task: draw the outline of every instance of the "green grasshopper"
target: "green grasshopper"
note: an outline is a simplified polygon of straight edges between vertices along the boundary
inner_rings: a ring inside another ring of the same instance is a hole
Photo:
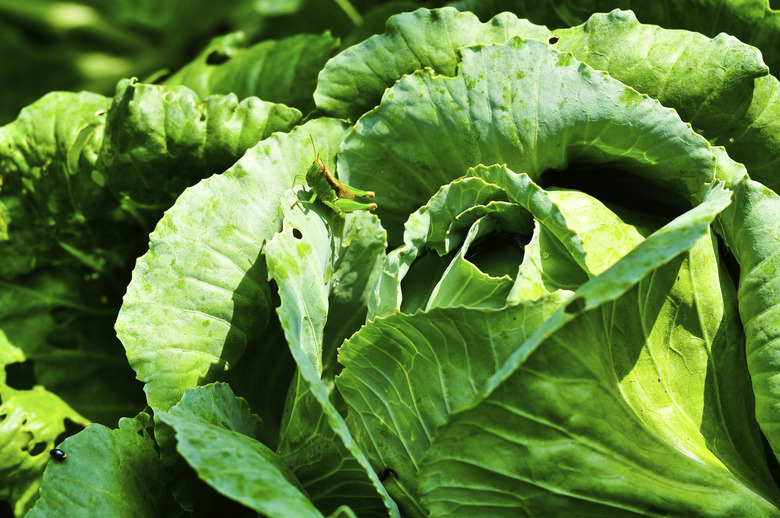
[[[307,200],[297,200],[291,205],[291,209],[299,203],[304,204],[313,204],[316,198],[337,213],[348,213],[360,210],[374,210],[378,207],[376,203],[363,203],[353,200],[356,196],[368,198],[374,198],[376,194],[372,191],[365,191],[346,185],[335,178],[326,165],[319,157],[312,136],[309,134],[315,154],[315,159],[305,175],[306,182],[313,192],[311,198]]]

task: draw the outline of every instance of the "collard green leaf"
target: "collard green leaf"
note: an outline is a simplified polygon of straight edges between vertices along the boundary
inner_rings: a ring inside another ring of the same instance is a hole
[[[276,454],[256,439],[260,422],[259,418],[251,414],[245,401],[235,396],[227,384],[213,384],[188,390],[180,402],[169,411],[160,413],[159,417],[176,431],[177,449],[204,481],[224,495],[267,516],[279,517],[288,516],[322,516],[311,503],[295,477]]]
[[[342,284],[333,277],[340,257],[354,246],[357,253],[361,248],[367,251],[361,262],[354,263],[352,268],[341,264],[355,279],[345,279],[345,283],[354,283],[358,295],[365,292],[365,284],[375,279],[385,244],[384,234],[375,216],[362,212],[347,214],[345,223],[341,215],[327,214],[327,220],[314,210],[293,206],[298,198],[291,192],[282,198],[281,205],[285,216],[283,230],[265,245],[269,274],[279,286],[281,303],[277,311],[294,358],[298,366],[298,374],[289,394],[289,411],[282,430],[279,453],[300,478],[318,508],[325,513],[333,512],[342,503],[362,513],[379,516],[398,512],[349,432],[346,424],[331,400],[328,389],[323,381],[323,337],[329,306],[328,298],[332,287]],[[321,157],[330,157],[340,142],[342,135],[332,134],[323,139],[318,150]],[[328,344],[332,359],[340,342]],[[355,306],[354,311],[361,315],[363,308]],[[325,380],[332,387],[332,378]]]
[[[150,250],[137,264],[117,321],[117,333],[140,380],[146,383],[147,398],[151,408],[165,410],[177,402],[186,389],[213,380],[240,358],[248,340],[257,340],[269,317],[271,297],[262,249],[264,244],[279,228],[280,195],[293,184],[293,178],[308,168],[312,159],[309,134],[315,139],[344,131],[343,123],[329,119],[319,119],[298,127],[289,134],[275,134],[250,150],[226,173],[212,177],[185,191],[161,221],[150,239]]]
[[[363,116],[344,142],[338,168],[345,182],[359,186],[368,185],[377,193],[378,212],[393,242],[397,240],[397,229],[405,215],[416,209],[436,190],[475,164],[507,163],[508,167],[538,180],[546,169],[562,170],[572,163],[610,163],[647,179],[682,207],[690,204],[690,199],[714,174],[714,159],[706,141],[680,120],[677,114],[609,77],[540,42],[515,38],[502,45],[468,47],[462,51],[464,58],[456,77],[442,77],[425,70],[405,77],[387,91],[380,106]]]
[[[387,32],[370,38],[344,51],[329,61],[321,71],[314,95],[317,107],[330,115],[354,120],[371,108],[378,104],[384,90],[404,75],[426,67],[445,75],[454,75],[458,62],[458,49],[463,46],[481,43],[502,43],[513,36],[520,35],[529,38],[545,39],[549,33],[546,28],[534,25],[507,13],[499,15],[483,24],[471,13],[462,13],[450,8],[433,10],[422,9],[393,16],[387,22]]]
[[[117,91],[107,115],[107,127],[100,153],[100,167],[110,187],[119,196],[127,196],[142,204],[163,203],[164,209],[186,188],[201,179],[226,170],[248,149],[277,131],[288,131],[300,120],[301,114],[298,110],[248,97],[239,102],[234,94],[209,96],[202,99],[189,88],[141,84],[133,80],[124,80],[118,84]]]
[[[161,515],[167,504],[168,481],[153,440],[147,433],[139,433],[138,427],[126,422],[118,429],[112,430],[97,424],[90,425],[82,431],[68,438],[59,446],[68,456],[61,462],[50,459],[44,474],[40,492],[41,496],[27,516],[32,517],[104,516],[129,517]]]
[[[214,94],[234,94],[240,99],[253,96],[269,102],[281,103],[297,108],[305,113],[315,108],[312,97],[316,84],[318,72],[340,44],[328,31],[321,35],[300,34],[277,40],[267,40],[248,47],[246,40],[241,33],[216,39],[193,61],[165,80],[166,85],[186,85],[202,97]]]

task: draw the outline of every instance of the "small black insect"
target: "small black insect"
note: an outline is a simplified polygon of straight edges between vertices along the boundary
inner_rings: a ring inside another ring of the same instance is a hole
[[[49,451],[50,454],[52,458],[56,461],[61,462],[65,460],[67,456],[65,452],[60,449],[56,448]]]
[[[380,482],[384,482],[391,474],[394,478],[398,479],[398,475],[396,471],[389,467],[385,467],[379,474],[378,472],[378,477]]]

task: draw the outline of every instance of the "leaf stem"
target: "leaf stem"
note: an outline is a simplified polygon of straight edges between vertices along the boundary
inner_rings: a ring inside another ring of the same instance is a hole
[[[357,10],[351,3],[349,0],[334,0],[350,19],[354,24],[359,26],[363,24],[363,18]]]

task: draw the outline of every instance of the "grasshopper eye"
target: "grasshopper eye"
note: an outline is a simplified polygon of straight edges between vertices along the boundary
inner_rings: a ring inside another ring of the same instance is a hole
[[[65,460],[67,456],[65,452],[60,449],[56,448],[49,451],[50,455],[55,461],[60,462],[64,461]]]

